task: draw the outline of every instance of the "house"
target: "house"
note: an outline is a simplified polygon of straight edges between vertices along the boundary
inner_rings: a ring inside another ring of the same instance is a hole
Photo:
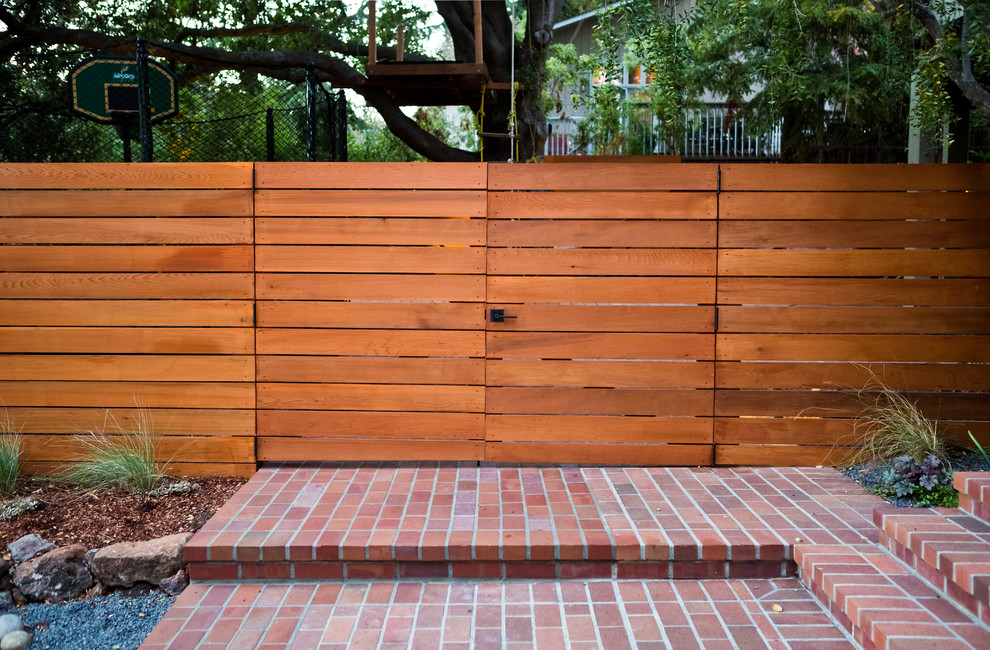
[[[587,84],[612,83],[622,91],[626,100],[642,101],[644,110],[635,118],[636,124],[627,124],[629,133],[634,139],[633,152],[643,154],[680,154],[684,160],[757,160],[770,161],[780,158],[781,132],[779,125],[769,134],[757,133],[747,127],[744,119],[733,118],[731,108],[726,105],[723,98],[712,96],[704,97],[706,108],[685,110],[682,117],[684,121],[683,140],[676,149],[656,136],[656,118],[649,111],[645,92],[649,75],[640,65],[625,65],[620,79],[608,81],[596,76],[589,75]],[[570,101],[569,92],[565,92],[560,110],[546,115],[551,132],[546,142],[545,155],[572,155],[591,152],[591,147],[580,147],[576,141],[579,123],[583,118],[581,111]],[[604,10],[598,9],[556,23],[554,27],[554,43],[574,44],[577,55],[590,54],[595,48],[595,29]],[[676,15],[683,16],[693,4],[693,0],[680,0],[674,10]],[[624,49],[620,48],[619,57],[623,57]],[[613,3],[609,8],[623,3]]]

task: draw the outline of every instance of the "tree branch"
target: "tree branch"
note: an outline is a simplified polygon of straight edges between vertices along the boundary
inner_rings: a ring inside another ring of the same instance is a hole
[[[946,64],[949,78],[954,82],[966,98],[980,111],[990,116],[990,94],[973,75],[969,50],[969,32],[970,28],[969,7],[964,8],[962,18],[959,60],[947,55],[949,51],[944,29],[940,19],[927,3],[917,1],[913,3],[918,12],[918,16],[923,26],[942,51],[942,59]]]

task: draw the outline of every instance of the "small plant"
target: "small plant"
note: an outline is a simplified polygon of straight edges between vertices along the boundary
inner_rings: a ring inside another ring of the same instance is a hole
[[[8,501],[0,502],[0,521],[12,519],[24,512],[36,509],[39,506],[38,501],[30,497],[22,497],[12,499]]]
[[[154,439],[154,422],[147,409],[138,408],[134,424],[130,429],[120,424],[110,409],[105,412],[104,426],[100,429],[75,438],[83,448],[83,459],[64,472],[63,478],[70,482],[97,488],[121,487],[131,492],[149,494],[163,476],[165,467],[158,464]],[[113,433],[107,434],[108,429]]]
[[[928,454],[920,463],[909,455],[904,455],[894,458],[891,465],[883,474],[875,492],[884,497],[904,497],[913,499],[918,507],[934,506],[951,507],[958,507],[958,493],[952,487],[952,471],[942,465],[941,460],[933,454]]]
[[[198,483],[186,481],[177,481],[155,488],[148,492],[149,496],[160,497],[172,494],[186,494],[200,488]]]
[[[22,442],[20,434],[7,410],[4,405],[0,419],[0,494],[9,494],[15,489],[20,471],[20,460],[22,449]]]
[[[858,464],[873,461],[887,461],[906,455],[920,464],[930,455],[944,463],[948,456],[949,446],[939,429],[937,421],[927,418],[919,409],[916,404],[900,393],[878,382],[878,393],[868,403],[857,419],[856,426],[861,442],[861,450],[852,456],[851,463]]]
[[[984,448],[972,433],[971,431],[967,431],[969,436],[974,445],[974,447],[989,465],[990,463],[990,456]]]

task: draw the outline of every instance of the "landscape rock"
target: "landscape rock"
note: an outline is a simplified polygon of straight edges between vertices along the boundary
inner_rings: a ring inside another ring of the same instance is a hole
[[[142,542],[124,542],[108,546],[100,550],[92,557],[90,565],[94,576],[106,585],[115,586],[130,587],[139,582],[144,582],[156,585],[178,572],[182,564],[182,551],[187,541],[192,537],[192,533],[182,533]]]
[[[171,596],[177,596],[182,593],[189,583],[189,579],[185,571],[181,569],[176,574],[163,580],[159,583],[159,587],[164,591]]]
[[[9,591],[12,586],[10,575],[10,571],[13,565],[13,561],[0,557],[0,591]]]
[[[15,571],[13,578],[14,583],[27,599],[38,602],[48,601],[55,602],[62,602],[78,597],[93,585],[93,576],[82,561],[87,549],[81,543],[53,550],[35,559],[22,563]]]
[[[19,631],[23,630],[23,623],[20,617],[15,614],[7,614],[0,617],[0,638],[2,638],[14,631]]]
[[[18,539],[8,545],[8,550],[10,551],[12,559],[15,563],[20,563],[30,559],[40,552],[49,550],[53,548],[54,544],[33,534],[29,534]]]
[[[13,595],[11,591],[0,591],[0,611],[14,608],[14,602]]]
[[[33,635],[25,631],[22,630],[9,633],[0,640],[0,650],[24,650],[29,647],[33,639]]]

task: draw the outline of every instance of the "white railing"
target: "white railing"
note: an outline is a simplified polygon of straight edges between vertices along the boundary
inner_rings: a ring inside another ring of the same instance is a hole
[[[709,106],[708,108],[684,111],[684,135],[679,147],[669,147],[665,141],[654,136],[644,141],[641,150],[655,154],[679,154],[685,159],[754,160],[778,159],[780,155],[781,145],[781,129],[779,124],[768,134],[762,134],[748,129],[744,120],[730,118],[726,106]],[[573,155],[593,153],[594,147],[579,148],[576,143],[577,122],[574,118],[550,119],[551,134],[545,145],[544,155]],[[656,117],[650,117],[649,133],[657,134]]]

